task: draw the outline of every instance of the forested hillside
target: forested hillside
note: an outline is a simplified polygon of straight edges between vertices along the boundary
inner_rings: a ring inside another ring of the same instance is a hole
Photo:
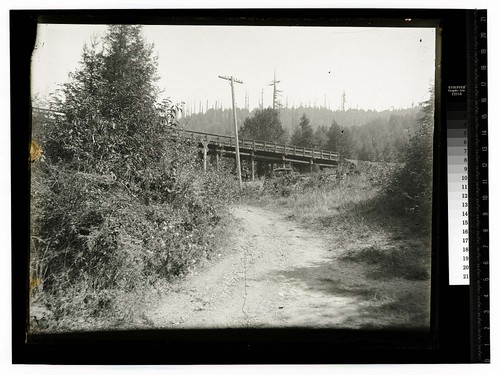
[[[343,158],[348,158],[372,161],[401,162],[401,148],[417,130],[421,107],[393,110],[378,111],[351,109],[344,111],[332,111],[325,108],[300,107],[298,108],[282,108],[277,116],[280,128],[284,129],[284,134],[280,138],[283,142],[305,147],[314,147],[339,152]],[[230,109],[210,109],[205,113],[200,113],[185,117],[180,120],[180,124],[187,129],[215,134],[228,135],[234,135],[233,115]],[[253,134],[247,131],[242,132],[247,119],[254,119],[261,111],[257,109],[251,112],[246,109],[237,109],[238,124],[241,132],[240,136],[268,141],[276,141],[273,137],[264,137],[262,132]],[[307,125],[303,126],[305,120]]]

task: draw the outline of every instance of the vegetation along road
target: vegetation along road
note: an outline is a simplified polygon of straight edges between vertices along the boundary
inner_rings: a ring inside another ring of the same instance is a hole
[[[159,93],[181,98],[180,92],[159,86],[161,71],[154,47],[137,25],[110,25],[104,34],[83,48],[80,62],[56,95],[33,97],[32,138],[31,144],[29,294],[29,333],[157,328],[284,327],[380,328],[429,327],[430,300],[434,109],[432,86],[425,102],[406,108],[376,111],[363,109],[335,110],[308,106],[274,107],[240,108],[232,114],[220,103],[188,115],[181,105]],[[174,136],[176,128],[196,132],[233,136],[234,122],[241,124],[238,135],[246,154],[241,163],[246,189],[239,192],[231,140],[223,145],[211,143],[210,153],[199,152],[200,140]],[[284,175],[275,173],[279,163],[290,162]]]
[[[339,253],[333,244],[323,236],[304,228],[280,215],[267,209],[243,205],[234,208],[232,212],[236,219],[232,229],[232,235],[226,244],[226,255],[213,264],[189,276],[164,295],[158,307],[150,312],[147,317],[148,322],[157,328],[234,327],[273,327],[290,326],[313,327],[358,327],[368,323],[363,310],[377,302],[370,295],[370,282],[362,277],[361,266],[355,263],[339,264]],[[361,288],[369,292],[361,294],[348,291]]]

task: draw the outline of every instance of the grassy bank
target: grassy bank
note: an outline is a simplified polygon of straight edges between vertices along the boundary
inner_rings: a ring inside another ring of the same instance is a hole
[[[343,263],[345,267],[360,266],[359,281],[339,292],[359,295],[369,302],[366,306],[367,327],[386,325],[388,321],[403,327],[423,327],[428,325],[429,313],[430,273],[430,217],[424,217],[421,211],[401,208],[398,197],[387,193],[387,181],[402,167],[393,164],[358,162],[344,164],[337,171],[300,176],[288,176],[266,182],[261,192],[248,193],[248,199],[281,212],[288,218],[299,222],[331,240],[335,261]]]
[[[32,163],[32,226],[30,268],[30,327],[32,331],[65,331],[144,327],[143,312],[156,288],[161,289],[171,281],[189,272],[199,261],[210,257],[226,224],[228,207],[235,184],[233,179],[223,170],[202,172],[195,158],[183,165],[182,175],[169,185],[169,192],[164,192],[161,197],[158,190],[148,193],[148,199],[144,199],[144,188],[122,182],[108,175],[75,171],[63,165],[40,160]]]

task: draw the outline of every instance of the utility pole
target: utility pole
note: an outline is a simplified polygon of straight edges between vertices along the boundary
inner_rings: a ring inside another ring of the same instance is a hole
[[[240,191],[242,191],[242,181],[241,170],[240,159],[239,146],[238,131],[237,120],[236,107],[234,91],[234,83],[244,84],[241,80],[235,79],[233,76],[229,77],[223,76],[219,76],[219,78],[224,79],[230,81],[232,98],[233,114],[234,118],[235,140],[236,161],[237,169],[239,184]]]
[[[273,86],[273,109],[278,109],[280,108],[280,104],[278,100],[278,96],[282,91],[277,89],[277,84],[281,82],[279,81],[277,81],[276,78],[276,72],[274,72],[274,77],[273,81],[269,84],[269,86]]]
[[[341,111],[345,111],[346,95],[345,91],[343,91],[341,98]]]

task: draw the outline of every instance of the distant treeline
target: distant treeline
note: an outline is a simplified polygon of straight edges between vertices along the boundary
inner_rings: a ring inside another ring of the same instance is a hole
[[[297,108],[283,108],[279,110],[278,120],[265,120],[275,116],[264,115],[269,109],[250,111],[246,109],[237,109],[237,118],[241,136],[269,141],[284,142],[299,146],[312,147],[339,152],[343,158],[350,158],[371,161],[402,162],[401,148],[415,132],[418,127],[418,121],[421,116],[421,107],[380,111],[352,109],[345,111],[332,111],[326,108],[308,107]],[[180,124],[188,129],[192,130],[224,135],[234,135],[233,114],[231,109],[211,109],[204,113],[195,114],[181,119]],[[278,132],[281,136],[275,139],[261,130],[255,131],[249,129],[249,122],[269,122],[262,126],[273,128],[278,127],[283,130]]]

